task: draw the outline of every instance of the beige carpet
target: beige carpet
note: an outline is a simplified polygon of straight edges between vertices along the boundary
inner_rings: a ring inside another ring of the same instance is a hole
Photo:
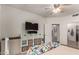
[[[69,47],[61,45],[60,46],[49,51],[43,54],[44,55],[79,55],[79,50],[77,49],[76,49]]]

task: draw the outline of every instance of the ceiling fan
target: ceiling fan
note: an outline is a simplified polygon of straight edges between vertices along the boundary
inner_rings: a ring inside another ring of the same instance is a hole
[[[52,13],[50,13],[51,15],[54,14],[60,13],[64,11],[64,7],[67,6],[72,5],[70,4],[55,4],[51,5],[50,6],[46,8],[44,8]]]

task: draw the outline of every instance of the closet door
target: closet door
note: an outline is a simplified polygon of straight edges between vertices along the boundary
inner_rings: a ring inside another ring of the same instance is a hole
[[[68,46],[75,48],[79,47],[78,46],[78,43],[76,39],[77,39],[76,36],[77,38],[76,28],[76,24],[69,24],[68,27],[69,25],[68,29],[67,38],[68,42]]]

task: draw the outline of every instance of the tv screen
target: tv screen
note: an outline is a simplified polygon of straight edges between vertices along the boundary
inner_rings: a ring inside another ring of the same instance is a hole
[[[35,23],[33,25],[33,30],[38,30],[38,25],[39,24]]]
[[[38,30],[38,24],[37,23],[33,23],[33,24],[30,22],[26,22],[25,25],[25,30]]]
[[[30,22],[26,22],[25,25],[25,29],[27,30],[31,30],[32,28],[32,23]]]

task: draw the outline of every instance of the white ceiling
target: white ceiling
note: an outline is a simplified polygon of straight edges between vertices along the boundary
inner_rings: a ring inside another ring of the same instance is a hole
[[[50,15],[51,10],[49,13],[49,10],[45,9],[46,8],[50,6],[50,4],[10,4],[7,6],[9,6],[20,9],[22,10],[31,12],[45,17],[57,17],[64,16],[73,15],[75,13],[79,13],[79,4],[74,4],[68,5],[64,5],[64,11],[61,13]]]

